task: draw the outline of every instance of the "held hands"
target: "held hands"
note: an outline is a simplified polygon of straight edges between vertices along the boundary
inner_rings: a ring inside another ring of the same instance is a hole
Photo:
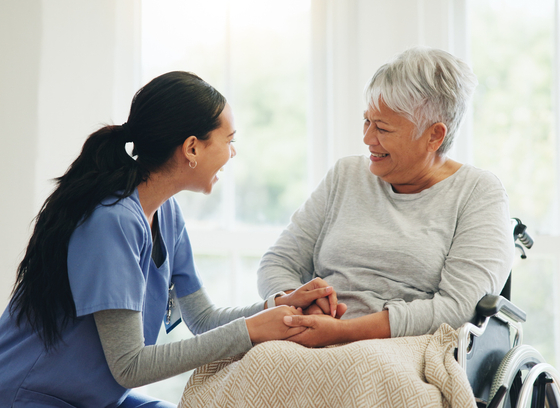
[[[288,305],[302,308],[304,314],[324,314],[339,318],[345,313],[347,308],[345,304],[339,304],[336,293],[333,288],[320,278],[316,278],[288,294],[278,297],[275,301],[276,305]]]
[[[304,331],[307,327],[289,327],[284,323],[283,318],[300,315],[302,315],[302,309],[298,308],[286,306],[278,306],[258,313],[246,319],[246,323],[252,343],[260,343],[265,341],[286,339]]]
[[[319,347],[340,342],[343,322],[338,319],[346,312],[347,307],[344,303],[339,304],[335,290],[320,278],[316,278],[297,289],[275,299],[276,306],[245,319],[252,343],[258,343],[270,340],[278,340],[287,339],[309,347]]]
[[[336,319],[326,315],[299,315],[285,316],[283,319],[285,324],[293,328],[301,327],[305,327],[304,331],[300,332],[289,338],[287,340],[296,342],[308,347],[320,347],[339,343],[343,343],[366,339],[385,338],[391,338],[391,333],[389,315],[388,309],[378,312],[351,319],[344,320]]]
[[[348,310],[346,305],[338,302],[336,291],[320,278],[316,278],[288,294],[275,298],[276,307],[266,310],[246,319],[248,329],[253,343],[283,339],[295,342],[308,347],[321,347],[329,345],[367,339],[391,337],[389,314],[388,309],[356,318],[344,320],[339,319]]]
[[[327,315],[315,314],[311,315],[285,316],[283,319],[285,324],[293,328],[304,328],[306,329],[286,339],[308,347],[320,347],[349,341],[346,337],[344,326],[346,322]]]
[[[307,308],[303,309],[303,315],[330,315],[330,305],[327,298],[319,298]],[[337,306],[336,313],[334,317],[338,319],[346,312],[347,308],[346,304],[342,303],[338,303]]]

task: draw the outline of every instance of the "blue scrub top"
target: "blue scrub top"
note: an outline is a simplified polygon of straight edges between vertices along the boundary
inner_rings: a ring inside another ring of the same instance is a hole
[[[110,372],[102,349],[92,313],[108,309],[127,309],[141,312],[143,317],[145,345],[155,344],[166,309],[169,285],[173,281],[179,298],[195,292],[202,286],[195,270],[190,243],[181,212],[173,197],[157,210],[162,248],[165,260],[158,269],[152,259],[152,237],[150,227],[141,207],[137,190],[131,196],[112,206],[106,205],[116,202],[114,197],[106,199],[85,222],[76,228],[70,240],[68,252],[68,273],[78,318],[63,331],[63,341],[53,350],[46,352],[42,342],[25,323],[19,328],[6,309],[0,320],[0,407],[40,407],[44,406],[65,407],[117,407],[129,392],[117,383]]]

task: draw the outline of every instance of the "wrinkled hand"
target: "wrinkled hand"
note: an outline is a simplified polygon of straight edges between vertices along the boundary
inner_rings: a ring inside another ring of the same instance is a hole
[[[320,347],[340,343],[345,341],[343,328],[344,322],[327,315],[313,314],[315,315],[306,315],[288,316],[284,317],[284,323],[293,328],[304,327],[304,330],[286,339],[309,347]]]
[[[314,303],[321,309],[323,313],[330,315],[333,317],[338,314],[338,301],[336,291],[323,280],[320,278],[316,278],[288,294],[277,298],[275,303],[278,305],[284,304],[305,309],[309,308]],[[315,313],[319,311],[314,308]],[[344,312],[346,309],[344,306]]]
[[[259,343],[271,340],[280,340],[288,338],[297,334],[305,330],[305,327],[289,327],[284,324],[283,318],[300,315],[302,314],[302,309],[288,306],[279,306],[274,308],[268,309],[258,313],[246,319],[246,323],[252,343]]]

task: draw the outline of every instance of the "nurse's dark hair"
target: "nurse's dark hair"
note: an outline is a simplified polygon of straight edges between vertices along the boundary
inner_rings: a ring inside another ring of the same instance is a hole
[[[175,151],[190,135],[206,141],[209,137],[209,133],[220,126],[219,116],[226,105],[226,99],[210,85],[192,73],[176,71],[164,74],[154,79],[137,92],[133,99],[128,120],[124,126],[105,126],[88,137],[79,156],[70,166],[64,175],[56,179],[56,188],[43,205],[35,219],[35,226],[23,259],[19,265],[10,305],[10,312],[16,315],[18,324],[26,321],[43,341],[47,349],[54,347],[60,340],[65,326],[76,317],[76,309],[69,282],[67,264],[69,240],[75,228],[89,217],[102,200],[110,196],[115,196],[114,204],[133,193],[138,185],[149,178],[152,172],[162,169],[168,164]],[[133,141],[135,160],[125,151],[125,143]]]

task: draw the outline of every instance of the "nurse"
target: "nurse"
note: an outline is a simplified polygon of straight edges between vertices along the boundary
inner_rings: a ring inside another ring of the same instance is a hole
[[[81,153],[63,176],[57,179],[57,186],[40,211],[23,260],[18,268],[16,283],[10,303],[0,319],[0,407],[172,407],[176,405],[143,397],[129,389],[173,376],[212,361],[248,351],[254,343],[291,337],[304,329],[284,326],[283,317],[298,314],[317,299],[327,297],[334,315],[337,308],[336,293],[319,278],[288,294],[276,293],[265,302],[242,308],[216,308],[209,299],[195,270],[191,247],[181,212],[173,195],[182,190],[210,193],[218,178],[218,172],[236,152],[233,146],[235,130],[232,112],[224,97],[196,75],[185,72],[170,72],[154,79],[135,94],[127,122],[120,126],[105,126],[88,137]],[[174,343],[155,345],[162,320],[172,329],[180,315],[195,337]],[[134,145],[129,155],[124,148],[128,142]]]

